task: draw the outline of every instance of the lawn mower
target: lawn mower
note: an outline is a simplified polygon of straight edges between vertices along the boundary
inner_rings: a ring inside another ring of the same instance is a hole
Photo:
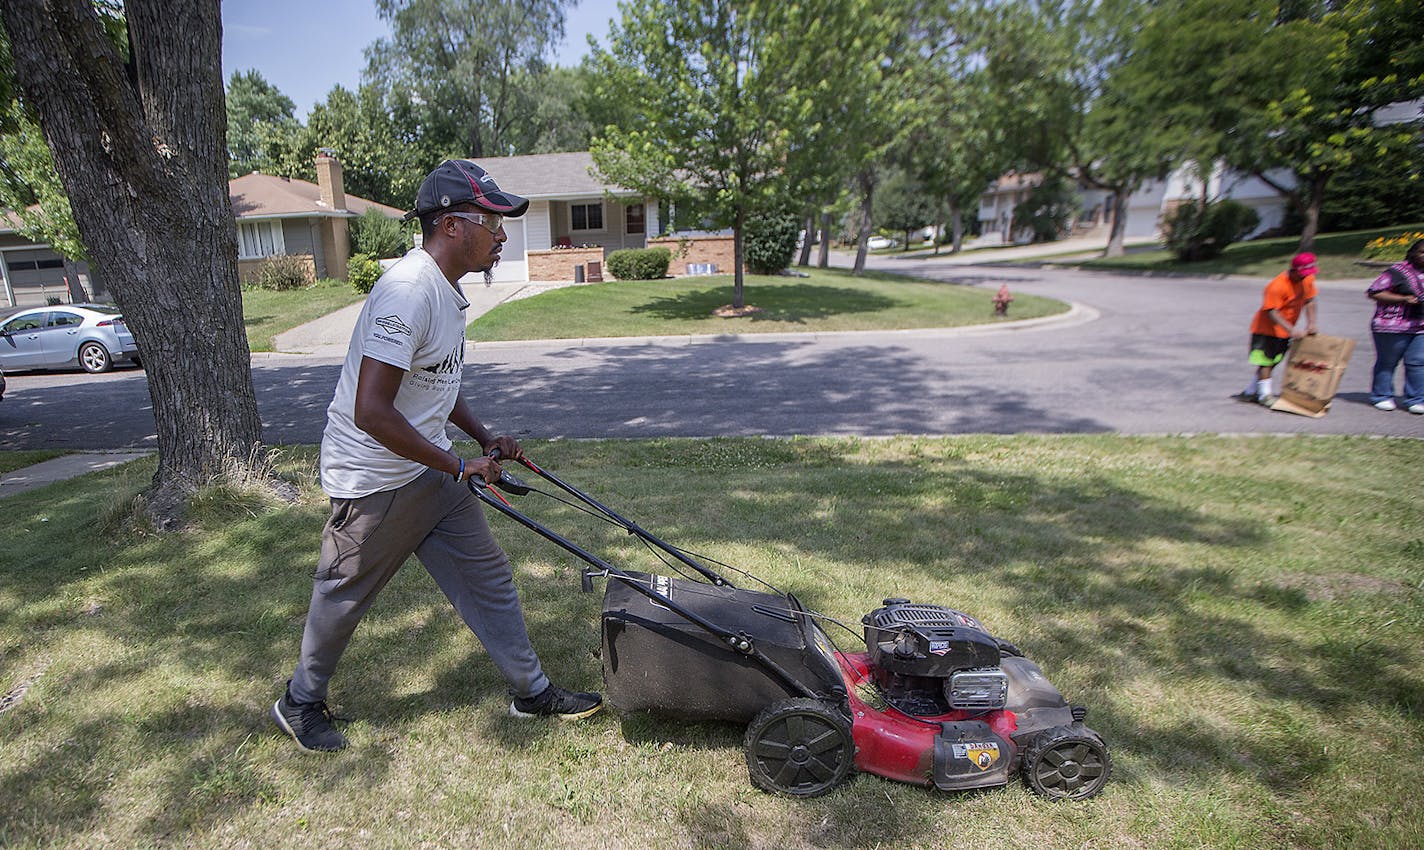
[[[493,486],[473,477],[469,488],[485,504],[583,560],[582,590],[592,592],[594,577],[607,578],[601,616],[601,655],[607,700],[619,709],[748,723],[743,743],[752,784],[767,791],[802,797],[825,795],[857,771],[946,791],[1001,786],[1018,774],[1033,792],[1050,799],[1083,800],[1102,792],[1112,765],[1103,738],[1083,724],[1086,708],[1069,705],[1038,667],[1009,642],[993,636],[974,616],[950,608],[890,597],[863,618],[860,632],[806,608],[798,599],[737,568],[669,544],[523,456],[522,465],[556,490],[539,489],[506,471]],[[660,575],[620,569],[514,508],[498,491],[517,496],[538,492],[619,527],[637,538],[676,575]],[[838,626],[864,642],[864,651],[841,651],[821,623]],[[763,588],[738,587],[709,564],[739,575]]]

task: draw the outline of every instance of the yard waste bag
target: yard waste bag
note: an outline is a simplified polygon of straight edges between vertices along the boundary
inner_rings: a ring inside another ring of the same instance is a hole
[[[1325,416],[1336,393],[1355,346],[1355,340],[1346,338],[1317,334],[1299,339],[1291,345],[1284,369],[1281,390],[1271,409],[1317,418]]]

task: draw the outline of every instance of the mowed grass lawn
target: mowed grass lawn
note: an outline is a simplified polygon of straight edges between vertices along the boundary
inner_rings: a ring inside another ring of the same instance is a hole
[[[874,272],[857,277],[845,271],[816,269],[806,278],[747,275],[744,282],[746,303],[763,309],[760,313],[741,318],[718,318],[712,314],[718,307],[732,303],[733,284],[731,276],[678,278],[650,281],[619,281],[563,288],[500,305],[471,323],[467,336],[474,340],[561,339],[669,335],[876,330],[949,327],[1007,321],[993,315],[992,299],[995,290],[921,280]],[[1067,305],[1052,299],[1016,294],[1008,319],[1032,318],[1067,311]]]
[[[1090,260],[1076,264],[1083,267],[1113,270],[1162,271],[1200,274],[1246,275],[1265,278],[1273,277],[1287,267],[1299,246],[1298,236],[1236,243],[1228,246],[1218,258],[1201,262],[1181,263],[1167,250],[1135,252],[1119,258]],[[1320,234],[1316,239],[1315,249],[1320,269],[1319,275],[1322,280],[1375,278],[1380,270],[1358,264],[1366,243],[1380,236],[1392,236],[1411,231],[1424,231],[1424,223],[1378,229]]]
[[[244,323],[250,350],[256,352],[269,352],[274,350],[273,337],[291,329],[361,300],[365,297],[343,281],[323,280],[303,289],[284,291],[257,289],[245,289],[242,293]]]
[[[740,726],[606,712],[577,725],[508,719],[504,683],[426,574],[413,562],[390,583],[358,631],[332,687],[352,748],[339,756],[302,755],[266,718],[295,660],[327,504],[314,483],[315,448],[287,449],[278,467],[301,485],[300,503],[278,507],[232,493],[207,494],[186,533],[138,537],[114,529],[115,506],[150,480],[153,459],[5,499],[7,537],[0,561],[0,844],[7,847],[878,848],[1417,848],[1424,842],[1424,532],[1419,523],[1424,442],[1358,438],[1134,438],[1078,436],[531,443],[530,456],[620,511],[688,548],[753,571],[851,626],[889,595],[960,607],[1027,652],[1108,741],[1114,778],[1099,799],[1050,804],[1018,785],[983,792],[942,793],[862,775],[821,799],[771,797],[748,785]],[[578,563],[499,516],[494,530],[512,556],[533,639],[552,678],[571,687],[599,686],[599,596],[578,593]],[[624,566],[648,569],[651,558],[627,535],[535,494],[518,503]]]

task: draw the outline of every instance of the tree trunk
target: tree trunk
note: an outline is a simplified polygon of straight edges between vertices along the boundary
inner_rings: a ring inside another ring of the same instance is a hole
[[[1124,239],[1126,219],[1125,207],[1131,192],[1123,187],[1118,187],[1113,190],[1113,207],[1109,238],[1104,253],[1104,257],[1116,257],[1125,255]]]
[[[1312,176],[1307,184],[1308,194],[1302,207],[1303,221],[1303,228],[1298,248],[1299,252],[1314,251],[1314,239],[1318,233],[1320,214],[1326,187],[1330,176],[1328,172],[1318,172]]]
[[[820,217],[821,226],[820,230],[821,238],[818,254],[817,267],[824,269],[828,268],[829,258],[829,244],[831,240],[831,228],[832,216],[828,210],[823,210]]]
[[[962,249],[963,233],[963,215],[956,201],[951,201],[949,205],[951,220],[951,224],[953,236],[951,253],[956,254],[960,253]]]
[[[743,244],[745,217],[745,208],[739,205],[736,210],[734,237],[734,278],[733,309],[739,309],[745,306],[744,288],[743,251]]]
[[[814,209],[806,214],[804,221],[804,235],[800,252],[797,264],[800,267],[807,267],[809,263],[812,244],[815,233],[815,216]]]
[[[858,241],[857,250],[853,273],[857,275],[863,274],[868,247],[868,240],[872,226],[872,208],[874,184],[874,175],[868,168],[860,173],[858,180],[862,195],[860,211],[860,221],[858,231]]]
[[[147,497],[150,512],[162,527],[178,517],[188,495],[205,482],[224,475],[245,475],[264,459],[236,271],[236,234],[226,180],[226,122],[220,56],[220,17],[218,0],[129,0],[125,4],[132,56],[127,69],[101,26],[91,0],[7,0],[0,8],[11,41],[15,72],[26,101],[35,108],[92,264],[114,295],[142,351],[156,424],[159,467]]]

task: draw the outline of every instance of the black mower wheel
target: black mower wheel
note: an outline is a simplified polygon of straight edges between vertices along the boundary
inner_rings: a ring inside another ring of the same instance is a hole
[[[848,778],[854,766],[854,747],[850,722],[826,702],[810,698],[797,698],[775,702],[759,713],[748,726],[745,738],[746,758],[752,783],[763,790],[800,797],[815,797],[829,792]]]
[[[1047,729],[1030,740],[1023,750],[1021,771],[1024,781],[1032,791],[1048,799],[1084,800],[1099,794],[1110,776],[1111,762],[1106,745],[1097,733],[1078,723]]]

